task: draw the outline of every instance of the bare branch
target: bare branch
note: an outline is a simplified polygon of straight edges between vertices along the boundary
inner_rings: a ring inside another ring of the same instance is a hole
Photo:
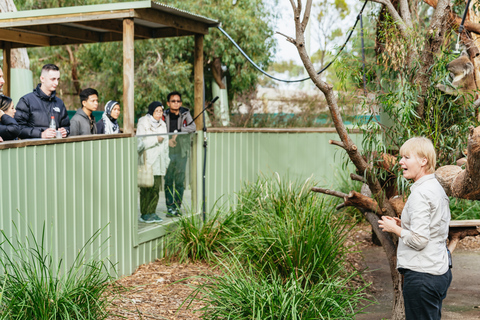
[[[351,179],[355,181],[359,181],[363,183],[366,183],[366,179],[365,181],[364,177],[361,176],[356,174],[351,173],[350,176]]]
[[[310,189],[315,192],[326,194],[338,197],[343,198],[347,197],[348,195],[344,193],[338,191],[321,188],[317,187],[314,187]]]
[[[302,22],[302,26],[303,30],[305,30],[309,21],[310,16],[311,12],[312,0],[307,0],[307,4],[305,10],[304,17]]]
[[[295,46],[296,44],[296,43],[295,39],[286,35],[282,33],[277,31],[276,34],[278,34],[283,36],[287,39],[286,40],[294,44]]]
[[[336,210],[339,210],[345,207],[345,204],[343,203],[341,204],[339,204],[336,208]]]
[[[344,143],[343,143],[339,141],[331,140],[329,140],[329,144],[336,145],[344,149],[345,149],[345,147]]]

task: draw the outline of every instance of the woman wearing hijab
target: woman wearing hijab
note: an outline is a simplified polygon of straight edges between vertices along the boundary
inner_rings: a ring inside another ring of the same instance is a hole
[[[14,118],[16,111],[13,102],[11,98],[6,96],[0,95],[0,136],[4,141],[11,140],[15,140],[18,136],[20,132],[20,128],[18,124]]]
[[[168,154],[169,151],[167,133],[167,127],[163,119],[163,106],[159,101],[154,101],[148,107],[148,114],[138,120],[137,131],[137,135],[149,135],[144,137],[138,138],[143,144],[146,155],[146,163],[152,167],[154,178],[154,185],[150,188],[140,188],[140,208],[141,214],[140,221],[147,223],[161,222],[163,220],[157,216],[155,212],[158,203],[161,180],[161,176],[164,176],[170,160]],[[143,161],[143,152],[140,156],[139,161]]]
[[[119,126],[117,120],[120,114],[120,104],[116,101],[111,100],[106,103],[104,112],[101,119],[96,123],[97,130],[97,134],[110,134],[119,133]]]

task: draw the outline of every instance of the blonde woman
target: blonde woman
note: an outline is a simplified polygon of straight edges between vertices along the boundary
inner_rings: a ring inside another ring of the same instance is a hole
[[[400,164],[403,171],[403,177],[415,181],[411,188],[411,193],[402,212],[401,219],[384,216],[379,221],[379,227],[384,231],[396,234],[399,238],[397,252],[397,268],[404,276],[403,293],[407,320],[441,319],[442,302],[445,298],[452,279],[450,256],[446,246],[446,242],[448,235],[450,218],[449,199],[444,190],[434,175],[436,160],[436,156],[433,144],[429,139],[422,137],[410,138],[404,143],[400,150],[401,159]]]

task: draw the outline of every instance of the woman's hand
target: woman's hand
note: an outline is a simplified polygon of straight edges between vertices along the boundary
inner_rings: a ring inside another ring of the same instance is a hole
[[[159,143],[162,143],[164,139],[164,137],[160,136],[157,137]]]
[[[382,216],[382,219],[378,221],[380,229],[381,229],[385,232],[391,232],[396,234],[401,237],[401,232],[402,230],[401,225],[401,221],[399,218],[386,216]]]

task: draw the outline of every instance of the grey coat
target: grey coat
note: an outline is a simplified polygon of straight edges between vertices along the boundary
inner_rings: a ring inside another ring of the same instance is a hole
[[[86,113],[84,112],[82,108],[79,108],[76,113],[72,118],[70,122],[70,136],[81,135],[86,135],[97,134],[96,122],[92,114],[92,118],[88,117]]]

